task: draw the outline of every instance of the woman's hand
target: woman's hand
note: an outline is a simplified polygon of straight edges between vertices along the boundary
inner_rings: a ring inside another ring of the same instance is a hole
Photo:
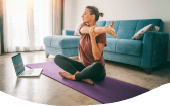
[[[100,34],[98,34],[94,33],[94,29],[96,26],[97,25],[90,27],[89,32],[91,38],[94,38]]]
[[[110,25],[105,27],[105,29],[106,33],[107,33],[116,37],[117,39],[118,37],[115,32],[116,32],[114,28],[113,27],[114,23],[113,20],[111,25],[110,23]]]

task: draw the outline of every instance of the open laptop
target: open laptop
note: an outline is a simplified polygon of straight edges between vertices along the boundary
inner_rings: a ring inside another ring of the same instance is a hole
[[[43,68],[39,68],[29,69],[25,69],[25,65],[23,65],[22,58],[21,57],[21,53],[16,54],[18,55],[12,57],[12,59],[14,67],[17,77],[36,77],[40,76],[41,73]]]

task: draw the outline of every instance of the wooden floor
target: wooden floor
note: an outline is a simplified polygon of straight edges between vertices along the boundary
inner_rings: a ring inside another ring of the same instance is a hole
[[[21,99],[26,100],[33,102],[51,105],[90,105],[103,104],[79,92],[60,83],[42,74],[41,75],[40,77],[34,78],[17,78],[14,69],[11,57],[17,54],[18,53],[3,53],[0,57],[0,91],[1,91],[14,96]],[[147,75],[141,68],[129,65],[113,62],[109,61],[105,61],[106,63],[106,75],[109,77],[124,81],[129,83],[143,87],[151,90],[162,85],[170,82],[170,68],[166,67],[165,67],[153,72],[152,73],[151,75]],[[49,58],[46,58],[45,51],[35,51],[33,52],[21,52],[22,59],[24,64],[41,63],[46,62],[53,61],[54,57],[54,56],[50,55]],[[69,57],[76,60],[78,60],[78,58],[76,57]]]

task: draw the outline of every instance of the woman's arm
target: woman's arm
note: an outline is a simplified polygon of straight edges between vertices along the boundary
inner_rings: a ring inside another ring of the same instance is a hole
[[[81,62],[80,54],[78,54],[79,61]]]
[[[104,48],[105,44],[100,43],[96,43],[96,36],[99,35],[94,33],[95,26],[92,26],[90,29],[91,45],[92,45],[92,53],[95,60],[99,60],[102,54],[102,52]]]
[[[105,33],[106,33],[106,31],[105,27],[95,27],[94,29],[94,33],[98,34]],[[80,31],[82,33],[89,33],[89,31],[91,27],[85,26],[83,26]]]
[[[99,34],[103,33],[107,33],[116,37],[117,39],[118,37],[115,32],[115,29],[113,27],[114,22],[112,20],[112,24],[108,25],[110,26],[102,27],[95,27],[94,29],[94,33]],[[91,27],[85,26],[83,26],[80,30],[81,33],[89,33]]]
[[[102,52],[104,48],[105,44],[100,43],[96,43],[96,39],[94,38],[92,38],[91,41],[92,46],[92,50],[93,56],[95,60],[99,60],[102,54]]]

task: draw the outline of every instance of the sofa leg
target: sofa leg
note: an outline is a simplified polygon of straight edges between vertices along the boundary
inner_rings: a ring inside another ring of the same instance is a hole
[[[151,74],[152,70],[153,69],[143,68],[145,71],[145,73],[150,74]]]
[[[50,54],[48,53],[46,53],[46,58],[48,58]]]

